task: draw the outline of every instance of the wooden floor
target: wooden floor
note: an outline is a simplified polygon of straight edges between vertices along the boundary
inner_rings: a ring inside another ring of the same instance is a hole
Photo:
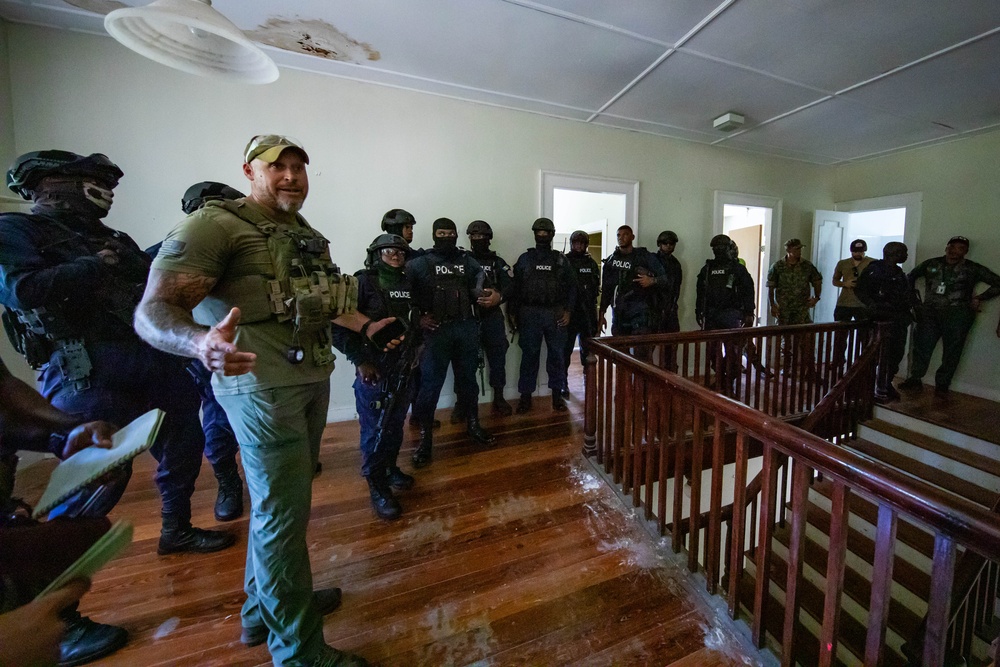
[[[961,393],[953,390],[943,397],[936,395],[932,385],[925,385],[923,392],[902,392],[902,400],[884,405],[886,409],[897,412],[1000,445],[1000,422],[997,418],[997,402],[975,396]]]
[[[344,589],[344,605],[325,619],[325,637],[331,645],[358,653],[380,665],[668,665],[697,666],[758,664],[758,655],[693,590],[694,583],[580,455],[582,385],[576,377],[570,415],[552,413],[548,398],[538,399],[532,413],[503,420],[488,416],[488,405],[481,407],[485,424],[498,432],[498,447],[489,450],[469,443],[460,429],[447,423],[447,411],[438,412],[445,424],[436,437],[434,464],[417,472],[417,487],[401,496],[405,515],[394,523],[379,522],[370,509],[366,486],[359,474],[356,422],[329,425],[320,457],[325,471],[316,479],[309,539],[316,587],[337,585]],[[111,515],[134,520],[137,538],[126,554],[98,575],[80,610],[99,621],[124,625],[132,633],[128,647],[95,665],[270,665],[266,647],[244,648],[239,641],[247,519],[228,524],[240,537],[236,547],[216,554],[157,557],[159,500],[151,479],[152,460],[142,457],[125,498]],[[211,528],[216,483],[206,463],[194,499],[195,525]],[[408,431],[401,462],[407,471],[414,431]]]

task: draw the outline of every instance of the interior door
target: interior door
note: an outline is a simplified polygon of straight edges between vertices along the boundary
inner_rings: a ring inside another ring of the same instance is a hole
[[[813,322],[832,322],[839,289],[832,286],[832,278],[837,262],[841,259],[849,255],[849,251],[845,251],[848,241],[846,237],[850,214],[845,212],[818,210],[814,212],[814,221],[811,248],[811,260],[822,275],[822,297],[813,310]]]

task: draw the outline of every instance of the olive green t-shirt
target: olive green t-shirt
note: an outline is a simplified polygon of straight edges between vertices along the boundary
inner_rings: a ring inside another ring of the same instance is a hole
[[[835,267],[835,276],[838,271],[845,281],[851,279],[856,280],[869,264],[873,261],[871,257],[864,256],[856,268],[853,263],[853,258],[850,257],[840,260]],[[842,287],[836,304],[837,306],[846,307],[862,308],[866,305],[856,296],[854,288]]]
[[[212,326],[222,319],[233,305],[240,305],[242,317],[234,342],[240,350],[255,353],[257,357],[255,369],[248,374],[236,376],[213,375],[213,387],[217,395],[233,395],[277,387],[307,384],[329,379],[334,364],[318,366],[312,361],[311,348],[316,341],[316,335],[301,335],[298,341],[293,341],[293,325],[289,322],[279,322],[270,312],[267,284],[275,275],[266,235],[254,225],[217,206],[209,205],[191,214],[169,233],[153,263],[153,268],[210,277],[219,279],[210,294],[195,308],[194,317],[199,324]],[[305,360],[297,365],[289,362],[286,355],[293,342],[305,350]],[[237,202],[266,217],[266,210],[246,199]]]

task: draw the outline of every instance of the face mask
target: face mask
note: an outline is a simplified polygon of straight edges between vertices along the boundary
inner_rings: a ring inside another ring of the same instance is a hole
[[[43,179],[38,188],[33,194],[33,200],[37,208],[71,211],[86,217],[103,218],[109,213],[113,200],[113,191],[91,180],[79,180],[67,177]]]
[[[470,240],[471,246],[474,253],[479,254],[485,254],[489,251],[490,245],[490,239],[478,239]]]
[[[457,237],[452,236],[450,237],[434,237],[434,249],[445,252],[455,251],[457,244]]]
[[[536,233],[534,236],[535,240],[536,248],[541,249],[547,249],[551,248],[552,242],[552,235],[550,234],[540,235]]]

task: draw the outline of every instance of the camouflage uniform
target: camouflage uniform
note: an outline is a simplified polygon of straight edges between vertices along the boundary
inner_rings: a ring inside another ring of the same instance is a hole
[[[807,302],[812,294],[811,290],[814,283],[822,280],[822,276],[813,264],[803,258],[793,266],[783,258],[771,265],[767,275],[767,287],[775,289],[775,300],[779,308],[778,323],[782,325],[812,323]]]

